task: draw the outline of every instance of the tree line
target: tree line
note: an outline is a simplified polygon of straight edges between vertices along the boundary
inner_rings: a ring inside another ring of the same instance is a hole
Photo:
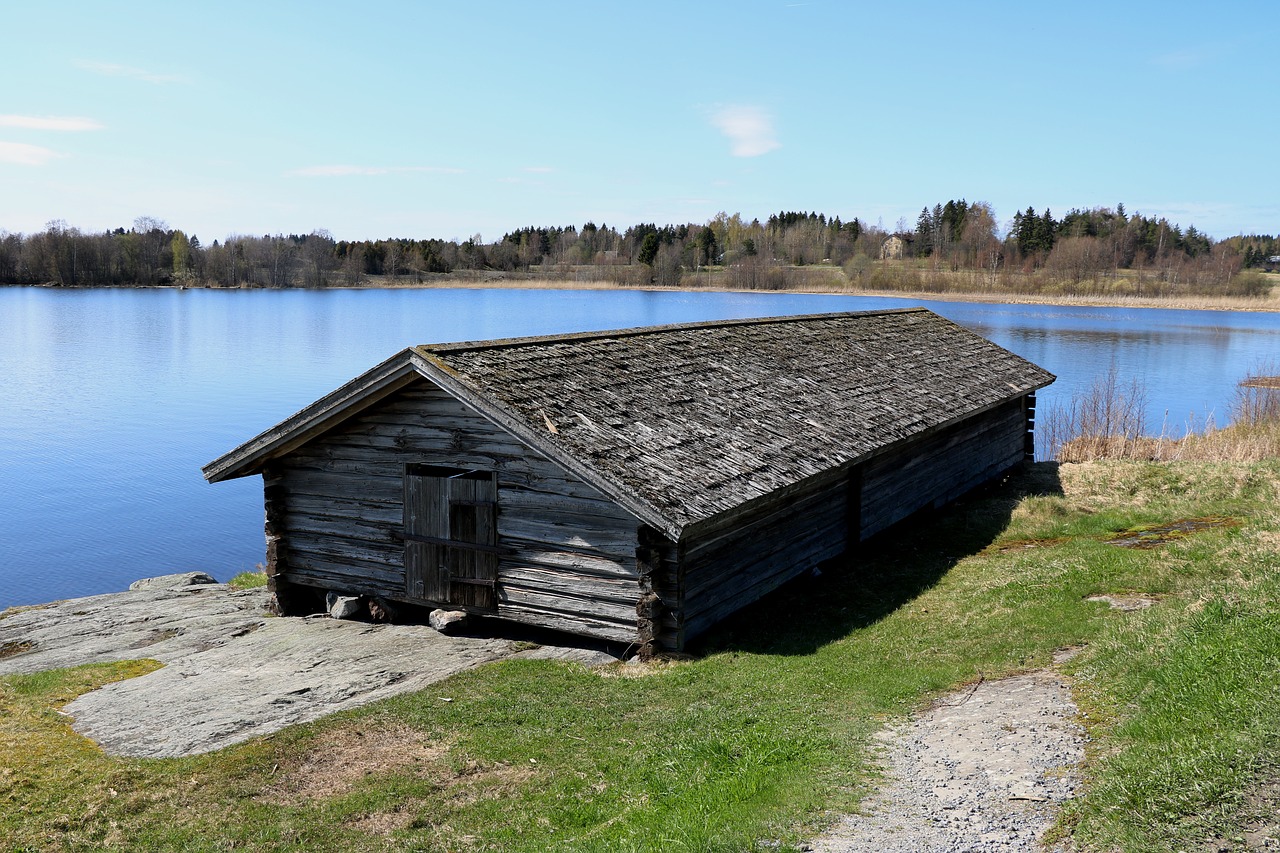
[[[1129,270],[1160,286],[1197,292],[1256,292],[1265,280],[1242,272],[1280,267],[1280,238],[1252,233],[1217,241],[1193,226],[1184,228],[1160,218],[1127,213],[1122,203],[1114,208],[1073,209],[1059,219],[1048,209],[1018,211],[1003,229],[989,203],[953,199],[923,208],[913,228],[903,219],[893,229],[815,212],[782,211],[762,220],[720,213],[705,223],[666,224],[642,223],[619,229],[608,225],[526,226],[487,243],[477,235],[465,240],[414,239],[336,240],[327,231],[256,236],[232,235],[208,244],[155,218],[139,217],[130,228],[88,234],[57,220],[35,235],[0,233],[0,284],[48,284],[64,286],[158,286],[295,287],[353,286],[372,281],[413,282],[470,274],[566,278],[581,274],[625,284],[675,286],[708,283],[747,289],[781,289],[805,280],[804,267],[839,269],[850,281],[869,286],[936,281],[929,274],[965,272],[1001,281],[1095,283]]]

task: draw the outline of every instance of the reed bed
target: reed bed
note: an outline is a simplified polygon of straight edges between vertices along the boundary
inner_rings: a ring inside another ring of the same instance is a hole
[[[1084,393],[1075,395],[1067,405],[1050,408],[1043,422],[1052,458],[1062,462],[1082,462],[1103,459],[1123,459],[1153,461],[1225,461],[1248,462],[1280,457],[1280,377],[1273,368],[1247,376],[1238,384],[1231,408],[1231,425],[1218,428],[1211,417],[1181,438],[1164,433],[1157,436],[1143,435],[1146,405],[1145,391],[1136,380],[1122,384],[1113,368]]]
[[[1106,286],[1084,286],[1043,276],[1029,276],[1012,272],[995,277],[983,272],[921,269],[912,262],[874,262],[858,268],[819,264],[803,266],[714,267],[683,271],[677,279],[662,283],[643,265],[557,265],[535,272],[518,272],[459,270],[449,273],[408,276],[364,276],[356,286],[369,288],[494,287],[521,289],[630,289],[732,291],[766,291],[888,296],[926,300],[1125,307],[1151,307],[1195,310],[1280,311],[1280,288],[1272,284],[1280,275],[1263,275],[1264,286],[1251,295],[1194,292],[1138,286],[1126,279]]]

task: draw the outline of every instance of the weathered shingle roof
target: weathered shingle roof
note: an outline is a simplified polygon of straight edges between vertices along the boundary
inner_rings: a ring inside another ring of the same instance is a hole
[[[263,461],[284,453],[362,407],[422,374],[618,499],[669,535],[774,491],[889,448],[898,443],[1049,384],[1052,374],[924,308],[700,323],[561,336],[413,347],[205,468],[211,481],[257,472]]]
[[[637,495],[682,527],[944,424],[1048,384],[1053,375],[926,309],[912,309],[706,323],[558,337],[415,348],[453,371],[461,383],[515,413],[552,442]]]

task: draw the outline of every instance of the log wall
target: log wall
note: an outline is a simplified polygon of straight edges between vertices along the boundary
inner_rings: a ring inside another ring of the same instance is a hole
[[[860,539],[865,539],[922,509],[942,507],[977,486],[989,481],[1023,460],[1026,454],[1027,414],[1023,400],[1019,398],[932,435],[871,460],[863,466],[861,488]]]
[[[683,620],[676,626],[678,641],[681,645],[731,613],[775,590],[778,586],[845,550],[849,488],[847,477],[834,477],[797,494],[788,494],[756,506],[746,513],[728,513],[681,545],[679,557],[683,571],[680,590]]]
[[[638,521],[594,488],[575,478],[436,387],[424,382],[410,387],[298,449],[272,466],[272,535],[280,582],[406,600],[403,529],[404,474],[407,463],[423,463],[494,470],[498,473],[498,547],[497,615],[507,619],[631,643],[637,636],[637,605],[641,592],[636,553]]]
[[[681,544],[677,555],[681,568],[678,589],[680,605],[672,647],[676,649],[723,618],[821,563],[846,551],[856,530],[858,542],[927,507],[939,508],[1025,459],[1028,416],[1023,399],[1017,399],[854,467],[843,473],[814,477],[810,483],[744,513],[728,513]]]

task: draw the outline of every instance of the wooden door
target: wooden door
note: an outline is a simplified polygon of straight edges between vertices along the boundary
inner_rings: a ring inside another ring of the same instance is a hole
[[[472,471],[439,466],[411,465],[406,469],[404,511],[406,593],[408,597],[439,605],[490,611],[496,610],[495,587],[499,554],[496,533],[497,489],[496,473],[487,471]]]

